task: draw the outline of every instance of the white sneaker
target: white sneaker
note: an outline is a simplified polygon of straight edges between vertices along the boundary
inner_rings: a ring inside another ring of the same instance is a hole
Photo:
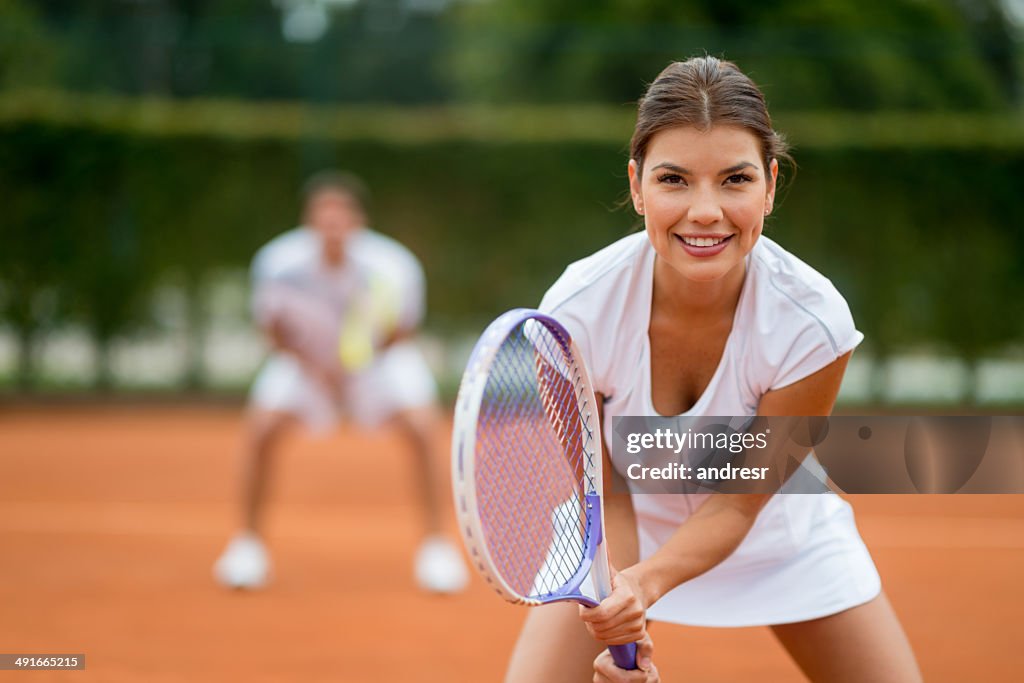
[[[226,587],[236,589],[259,589],[266,585],[270,571],[269,557],[263,543],[254,532],[240,532],[233,537],[215,564],[213,569],[216,580]]]
[[[424,540],[417,551],[414,568],[415,578],[420,588],[428,592],[447,594],[458,593],[465,589],[468,582],[468,573],[460,553],[452,543],[442,536],[432,536]]]

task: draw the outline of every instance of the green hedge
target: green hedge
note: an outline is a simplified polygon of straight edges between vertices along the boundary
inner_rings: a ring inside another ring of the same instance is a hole
[[[405,242],[424,261],[429,281],[430,327],[443,335],[477,327],[502,309],[535,303],[565,265],[636,228],[635,217],[615,207],[625,195],[625,142],[495,142],[449,139],[414,144],[342,139],[232,139],[202,135],[160,135],[63,124],[8,121],[0,126],[0,320],[20,332],[27,345],[54,324],[72,319],[88,326],[102,348],[114,335],[151,324],[148,301],[154,283],[171,274],[187,283],[199,321],[204,278],[217,267],[244,266],[261,243],[294,224],[299,208],[296,190],[308,171],[329,165],[354,169],[373,187],[373,224]],[[849,299],[861,327],[879,352],[920,344],[943,345],[967,358],[1001,348],[1023,337],[1024,218],[1017,179],[1024,177],[1024,153],[1019,146],[1006,152],[990,145],[978,149],[798,147],[799,171],[767,233],[831,277]]]

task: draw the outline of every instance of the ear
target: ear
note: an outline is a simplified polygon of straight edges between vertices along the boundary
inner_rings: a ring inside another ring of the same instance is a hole
[[[772,158],[769,167],[769,177],[766,190],[765,215],[770,214],[773,209],[779,168],[777,159]]]
[[[644,211],[642,190],[641,189],[641,170],[637,160],[630,159],[627,170],[628,174],[631,198],[635,210],[638,214],[643,215]]]

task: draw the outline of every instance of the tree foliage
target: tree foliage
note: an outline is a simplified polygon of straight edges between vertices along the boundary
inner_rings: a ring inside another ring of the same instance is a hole
[[[43,80],[60,87],[127,93],[355,102],[424,103],[458,99],[510,102],[630,102],[667,62],[706,52],[735,60],[767,88],[774,107],[799,110],[819,108],[996,109],[1020,101],[1020,43],[998,0],[782,0],[768,4],[733,0],[460,0],[433,3],[396,0],[358,0],[347,6],[332,5],[329,30],[315,44],[292,44],[283,39],[281,2],[235,0],[150,0],[138,2],[99,0],[38,0],[0,0],[0,57],[15,51],[17,59],[0,59],[16,77],[0,78],[0,85]]]
[[[772,3],[753,3],[740,0],[710,0],[682,3],[665,0],[497,0],[465,6],[458,15],[459,43],[450,60],[465,96],[507,101],[632,101],[668,62],[704,53],[730,58],[766,87],[773,107],[792,109],[836,108],[981,109],[1005,107],[1015,99],[1018,80],[1015,58],[1017,48],[1011,27],[997,2],[978,2],[967,12],[960,3],[907,0],[784,0]]]

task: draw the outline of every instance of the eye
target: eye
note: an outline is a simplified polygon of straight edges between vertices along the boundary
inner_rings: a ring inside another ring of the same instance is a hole
[[[742,173],[738,173],[730,176],[725,180],[726,184],[739,184],[751,182],[754,180],[750,175]]]
[[[660,183],[678,185],[686,185],[686,181],[681,175],[673,173],[667,173],[662,175],[658,176],[658,182]]]

